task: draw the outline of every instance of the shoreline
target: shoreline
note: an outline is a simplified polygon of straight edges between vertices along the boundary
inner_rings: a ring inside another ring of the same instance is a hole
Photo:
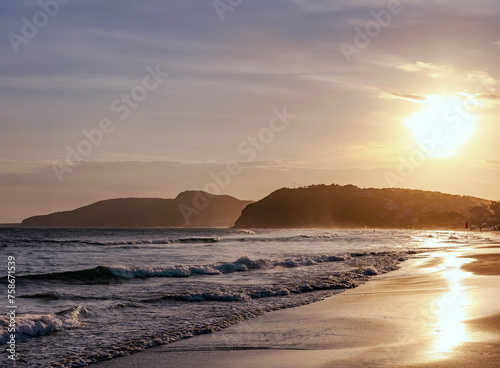
[[[173,343],[152,348],[130,355],[92,364],[91,367],[102,368],[148,366],[148,368],[165,367],[190,367],[200,365],[206,367],[336,367],[396,366],[419,367],[454,367],[465,362],[471,367],[493,367],[500,358],[500,306],[495,302],[500,296],[500,276],[499,269],[500,245],[466,247],[423,254],[428,258],[412,258],[401,264],[401,269],[374,278],[358,287],[308,305],[275,311],[244,321],[212,334],[200,335]]]

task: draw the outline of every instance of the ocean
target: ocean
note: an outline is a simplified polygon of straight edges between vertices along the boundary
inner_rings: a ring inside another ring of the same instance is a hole
[[[46,229],[0,228],[2,307],[0,322],[1,366],[13,366],[8,358],[9,324],[8,308],[15,304],[16,342],[16,367],[80,367],[98,361],[128,354],[202,333],[211,333],[235,323],[270,311],[314,302],[365,282],[375,275],[397,269],[400,263],[423,252],[491,242],[498,236],[492,233],[402,230],[262,230],[214,229]],[[15,263],[13,304],[8,304],[8,259]]]

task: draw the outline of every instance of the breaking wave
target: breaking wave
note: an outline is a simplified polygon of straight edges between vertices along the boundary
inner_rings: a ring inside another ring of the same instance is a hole
[[[159,267],[109,265],[76,271],[18,276],[17,281],[49,281],[84,284],[95,284],[117,282],[128,279],[158,277],[178,277],[183,278],[198,275],[219,275],[256,270],[268,270],[272,269],[305,267],[332,262],[346,262],[347,266],[356,267],[373,266],[372,262],[389,262],[382,267],[391,267],[393,258],[399,262],[404,260],[403,254],[410,254],[415,252],[409,251],[400,253],[382,252],[353,252],[342,255],[328,255],[306,256],[274,260],[266,259],[260,259],[254,260],[245,256],[231,262],[223,262],[204,265],[196,265],[192,266],[182,265]],[[371,270],[365,270],[366,275],[374,275],[378,273],[376,267]],[[7,283],[6,277],[0,279],[0,283]],[[46,298],[51,296],[46,294]]]
[[[162,267],[146,267],[140,266],[134,267],[118,266],[98,266],[94,268],[81,270],[55,273],[18,276],[17,280],[24,281],[39,281],[43,280],[48,281],[52,281],[84,283],[107,283],[121,279],[128,279],[152,277],[188,277],[194,275],[217,275],[261,269],[290,268],[315,265],[320,263],[345,261],[351,255],[341,256],[322,255],[320,256],[288,258],[289,259],[275,260],[263,259],[253,260],[248,257],[242,257],[233,262],[225,262],[213,264],[192,266],[182,265]],[[6,282],[6,276],[0,280]]]
[[[73,308],[59,312],[50,314],[36,314],[16,315],[16,339],[21,341],[32,337],[43,336],[53,332],[81,327],[80,317],[86,310],[78,305]],[[4,316],[0,316],[0,344],[6,344],[9,340],[9,336],[10,334],[8,330],[9,324],[9,318]]]

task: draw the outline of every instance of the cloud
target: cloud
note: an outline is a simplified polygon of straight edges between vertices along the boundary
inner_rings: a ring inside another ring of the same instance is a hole
[[[451,67],[446,65],[437,65],[433,63],[428,63],[420,61],[415,62],[417,63],[408,63],[401,65],[397,65],[396,67],[409,73],[426,72],[427,76],[432,77],[430,78],[450,77],[450,74],[455,70]]]
[[[492,93],[484,93],[476,95],[477,97],[478,98],[493,101],[499,101],[500,103],[500,92],[494,92]]]
[[[380,94],[381,99],[382,98],[393,99],[402,99],[411,101],[416,102],[421,102],[426,100],[427,98],[425,95],[421,94],[402,93],[392,92],[384,92]]]
[[[466,104],[470,107],[479,108],[491,107],[494,106],[500,102],[500,92],[482,93],[476,93],[458,92],[442,95],[437,95],[431,94],[427,95],[416,93],[385,92],[384,92],[379,95],[380,98],[391,99],[400,99],[420,103],[425,103],[444,100],[458,104],[456,105]]]
[[[490,91],[498,84],[497,80],[494,78],[488,73],[484,71],[480,70],[476,70],[472,71],[467,74],[467,79],[474,81],[480,84],[484,87]]]
[[[427,63],[420,61],[417,62],[412,64],[410,63],[400,66],[400,69],[402,69],[408,72],[415,72],[420,71],[426,69],[436,69],[435,65],[431,63]]]
[[[397,67],[398,68],[411,73],[424,71],[428,71],[428,76],[435,78],[441,77],[445,74],[452,72],[454,68],[444,65],[437,65],[432,63],[428,63],[420,61],[415,62],[417,63],[408,63]]]

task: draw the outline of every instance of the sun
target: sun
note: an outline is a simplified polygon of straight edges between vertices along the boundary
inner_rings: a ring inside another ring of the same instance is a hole
[[[475,129],[475,116],[470,112],[475,103],[472,97],[463,93],[450,96],[444,96],[430,95],[426,96],[426,100],[422,102],[423,106],[422,110],[409,116],[403,123],[411,133],[415,143],[425,151],[429,157],[452,157],[458,155],[460,149],[471,137]]]

